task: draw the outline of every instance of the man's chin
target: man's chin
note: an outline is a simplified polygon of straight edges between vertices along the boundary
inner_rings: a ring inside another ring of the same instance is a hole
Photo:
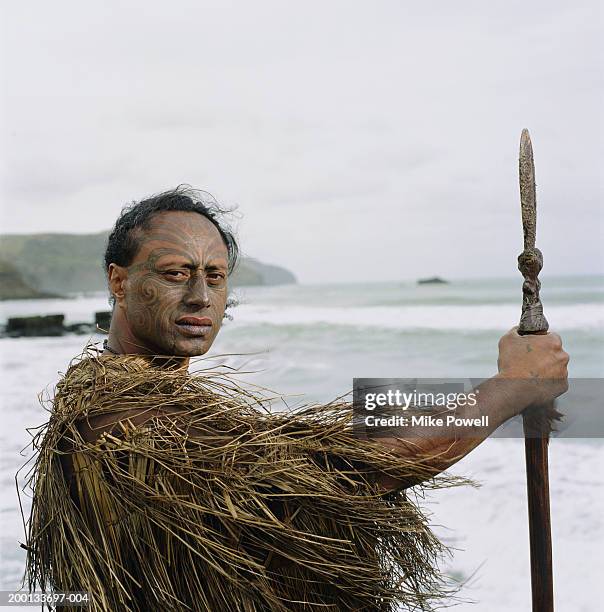
[[[174,334],[173,331],[170,335],[166,334],[161,343],[140,337],[138,341],[139,345],[146,346],[147,352],[155,355],[181,357],[193,357],[205,354],[210,348],[214,341],[215,335],[207,335],[195,337],[190,337],[183,334]]]
[[[178,339],[174,344],[171,352],[174,356],[185,357],[193,357],[203,355],[208,351],[212,344],[213,339],[201,338],[199,339]]]

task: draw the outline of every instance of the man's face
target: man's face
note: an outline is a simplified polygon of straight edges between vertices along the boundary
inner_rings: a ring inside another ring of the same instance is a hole
[[[227,248],[218,230],[208,219],[195,212],[170,211],[156,214],[151,221],[150,228],[141,232],[138,238],[139,250],[127,271],[123,297],[117,305],[124,309],[129,328],[136,341],[153,354],[192,356],[204,354],[211,346],[221,326],[227,299]]]

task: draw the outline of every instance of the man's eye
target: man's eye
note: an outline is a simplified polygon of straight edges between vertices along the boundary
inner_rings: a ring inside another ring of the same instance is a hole
[[[207,278],[212,281],[217,282],[224,280],[225,276],[224,274],[220,273],[209,273],[208,275],[207,273]]]
[[[176,270],[171,270],[173,271],[168,271],[164,273],[168,277],[180,280],[188,277],[188,274],[182,271]]]

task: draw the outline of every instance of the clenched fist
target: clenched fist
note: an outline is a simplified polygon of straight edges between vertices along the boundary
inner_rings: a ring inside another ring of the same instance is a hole
[[[527,385],[527,392],[535,396],[530,398],[529,403],[542,403],[552,400],[568,390],[568,374],[567,367],[569,360],[569,355],[563,350],[560,336],[553,332],[520,336],[515,326],[499,340],[499,354],[498,361],[499,377],[512,380],[525,380],[534,384]]]

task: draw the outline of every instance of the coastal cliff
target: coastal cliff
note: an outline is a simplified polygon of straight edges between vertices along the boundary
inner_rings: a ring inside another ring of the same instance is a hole
[[[102,264],[102,258],[108,235],[108,231],[92,234],[54,234],[0,235],[0,258],[3,262],[2,275],[2,291],[0,299],[11,299],[49,297],[48,294],[61,295],[102,291],[106,289],[105,275]],[[296,278],[291,272],[279,266],[265,264],[250,258],[242,258],[238,267],[231,277],[231,285],[236,286],[269,285],[289,284],[296,283]]]

